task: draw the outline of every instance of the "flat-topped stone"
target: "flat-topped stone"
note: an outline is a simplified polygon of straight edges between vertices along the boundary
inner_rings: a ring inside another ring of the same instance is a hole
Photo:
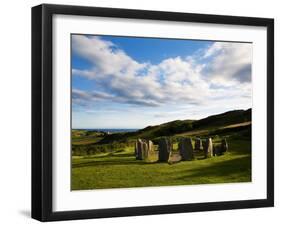
[[[183,161],[189,161],[194,159],[193,150],[192,142],[191,138],[182,138],[179,143],[179,151]]]
[[[158,147],[159,151],[158,153],[159,159],[157,159],[161,162],[168,162],[172,151],[172,143],[170,139],[168,138],[161,138],[159,141],[159,149]]]

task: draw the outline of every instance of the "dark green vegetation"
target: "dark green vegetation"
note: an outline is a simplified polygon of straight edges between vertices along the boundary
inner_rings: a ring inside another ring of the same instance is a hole
[[[245,182],[251,181],[251,109],[246,111],[242,110],[232,111],[198,120],[186,120],[182,121],[178,120],[155,126],[150,126],[136,132],[118,133],[109,134],[97,131],[77,130],[72,131],[72,190],[104,188],[136,187],[153,186],[159,186],[216,183]],[[207,159],[202,159],[199,152],[196,160],[181,162],[174,164],[148,162],[136,160],[134,154],[134,143],[137,138],[149,139],[153,141],[156,149],[159,138],[163,136],[170,136],[174,142],[174,152],[177,153],[177,145],[179,138],[184,136],[193,138],[198,137],[203,138],[212,137],[215,144],[218,144],[222,138],[227,138],[229,146],[229,151],[224,155]]]

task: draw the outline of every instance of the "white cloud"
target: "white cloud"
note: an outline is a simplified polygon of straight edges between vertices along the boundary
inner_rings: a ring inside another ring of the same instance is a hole
[[[121,50],[117,48],[114,44],[108,41],[102,40],[95,36],[88,37],[83,35],[72,35],[72,47],[74,52],[79,55],[83,57],[92,63],[94,67],[91,72],[88,76],[93,78],[100,75],[116,75],[123,74],[132,75],[139,70],[145,67],[145,64],[141,64],[135,61],[125,53]]]
[[[167,104],[203,105],[211,102],[216,103],[223,102],[217,100],[227,100],[230,104],[232,99],[250,100],[251,94],[251,89],[250,85],[251,77],[251,58],[252,50],[251,44],[219,42],[216,42],[203,51],[200,56],[196,55],[185,58],[178,57],[172,58],[167,58],[158,64],[142,63],[138,62],[133,59],[111,42],[103,40],[98,37],[93,36],[89,37],[81,35],[72,35],[72,41],[73,51],[88,61],[92,64],[92,68],[85,70],[72,69],[73,75],[80,76],[93,80],[98,84],[101,90],[98,92],[89,92],[74,90],[75,100],[77,104],[89,101],[93,102],[103,100],[138,106],[144,106],[155,107]]]
[[[209,58],[210,61],[205,71],[207,77],[211,78],[213,83],[217,82],[221,84],[227,83],[229,81],[233,82],[237,81],[241,83],[246,83],[251,81],[252,52],[252,45],[248,43],[236,43],[220,42],[216,42],[208,48],[202,58]]]

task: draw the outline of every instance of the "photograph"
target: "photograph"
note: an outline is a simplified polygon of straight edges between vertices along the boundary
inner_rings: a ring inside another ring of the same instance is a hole
[[[80,190],[193,185],[252,182],[251,155],[252,73],[252,42],[239,42],[208,40],[116,36],[95,34],[71,34],[71,155],[71,190]]]

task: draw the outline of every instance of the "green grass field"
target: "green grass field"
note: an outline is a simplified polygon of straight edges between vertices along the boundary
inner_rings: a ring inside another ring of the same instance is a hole
[[[238,138],[229,138],[229,151],[224,155],[211,158],[191,161],[183,161],[174,164],[162,163],[151,163],[138,160],[135,160],[134,151],[133,147],[129,147],[124,150],[120,150],[116,152],[106,153],[87,156],[74,156],[72,160],[72,190],[92,189],[134,187],[160,186],[183,185],[199,184],[220,183],[243,182],[247,182],[251,181],[251,144],[249,140],[242,139]]]
[[[199,120],[178,120],[154,126],[149,126],[135,132],[127,132],[108,134],[103,132],[87,130],[72,130],[72,165],[71,186],[72,190],[95,189],[139,187],[203,184],[245,182],[251,182],[251,109],[245,111],[241,110],[232,111],[212,116]],[[178,150],[178,142],[181,137],[188,137],[192,138],[199,137],[203,139],[211,137],[215,145],[219,144],[223,138],[227,139],[229,150],[223,155],[206,159],[202,158],[202,153],[195,153],[196,158],[192,161],[182,161],[178,162],[179,158]],[[152,140],[157,151],[157,143],[162,136],[167,136],[171,138],[173,142],[173,154],[169,163],[161,163],[157,162],[158,153],[156,151],[152,157],[146,161],[142,160],[136,160],[134,152],[134,146],[136,139],[140,138]]]

